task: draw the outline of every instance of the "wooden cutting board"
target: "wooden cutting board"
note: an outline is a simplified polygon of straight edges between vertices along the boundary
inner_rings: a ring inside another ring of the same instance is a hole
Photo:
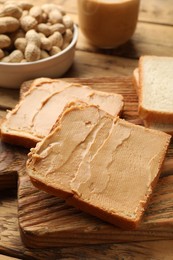
[[[173,175],[173,145],[171,143],[167,156],[164,169],[151,201],[143,219],[142,223],[138,230],[134,231],[125,231],[115,227],[102,221],[95,217],[89,215],[69,206],[62,200],[52,196],[33,187],[23,168],[23,173],[19,176],[18,199],[18,204],[19,224],[22,238],[26,246],[35,248],[42,247],[50,247],[81,244],[93,244],[129,241],[137,241],[169,239],[173,239],[173,231],[171,227],[173,226]],[[124,78],[120,78],[79,79],[73,79],[73,81],[90,85],[98,90],[120,93],[124,96],[125,102],[124,111],[122,117],[140,124],[137,112],[137,97],[133,88],[132,79],[128,77]]]
[[[13,145],[6,144],[0,141],[0,190],[10,189],[12,188],[16,188],[17,184],[17,182],[18,174],[23,173],[22,172],[25,167],[26,156],[28,151],[25,149],[20,147],[12,146]]]

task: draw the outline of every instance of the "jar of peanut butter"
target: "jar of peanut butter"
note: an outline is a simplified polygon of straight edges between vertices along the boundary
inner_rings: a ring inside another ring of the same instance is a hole
[[[120,45],[126,42],[130,39],[134,32],[136,27],[138,15],[139,8],[139,4],[140,0],[78,0],[78,9],[79,25],[83,33],[90,43],[100,48],[115,48]]]

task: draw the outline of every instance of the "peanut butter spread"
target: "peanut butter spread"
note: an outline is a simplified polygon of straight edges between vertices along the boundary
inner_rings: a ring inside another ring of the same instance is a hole
[[[66,193],[68,197],[72,197],[77,199],[111,214],[113,216],[120,216],[126,219],[136,220],[141,215],[144,210],[144,206],[152,191],[151,186],[157,177],[169,142],[170,136],[164,133],[158,132],[134,125],[118,118],[115,118],[94,106],[84,105],[73,106],[66,110],[59,121],[57,126],[48,137],[39,143],[31,151],[27,165],[27,169],[31,178],[37,181],[55,189]]]
[[[114,116],[118,115],[122,109],[123,105],[123,97],[120,95],[111,93],[107,93],[96,91],[87,86],[83,86],[78,84],[71,84],[64,81],[57,80],[50,82],[47,80],[46,82],[42,81],[35,86],[35,85],[26,93],[22,100],[15,108],[15,109],[8,113],[6,122],[4,123],[5,129],[2,125],[2,134],[7,130],[13,131],[17,131],[19,135],[23,133],[31,135],[38,140],[44,137],[49,133],[67,104],[72,101],[79,100],[85,101],[86,103],[98,105],[102,109],[108,113]]]

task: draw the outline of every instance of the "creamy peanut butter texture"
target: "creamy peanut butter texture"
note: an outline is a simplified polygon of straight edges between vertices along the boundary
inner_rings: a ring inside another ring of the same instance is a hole
[[[37,144],[36,148],[32,148],[27,166],[31,179],[53,188],[57,191],[57,195],[63,195],[68,200],[71,196],[73,200],[79,200],[85,203],[91,207],[99,208],[101,211],[110,213],[113,218],[119,217],[134,222],[140,218],[144,210],[144,206],[152,191],[151,186],[157,177],[170,139],[169,135],[159,132],[158,134],[154,131],[138,126],[129,123],[118,118],[115,118],[94,106],[81,105],[81,106],[69,108],[62,116],[56,129],[46,138],[41,142]]]
[[[38,86],[33,86],[25,95],[22,101],[17,105],[15,109],[8,113],[6,122],[2,126],[2,138],[4,133],[10,132],[19,136],[24,135],[27,139],[27,135],[37,141],[41,139],[49,133],[67,104],[72,101],[79,100],[84,101],[88,103],[97,105],[108,113],[114,116],[118,115],[122,109],[123,105],[123,97],[120,95],[111,93],[107,93],[96,91],[87,86],[83,86],[78,84],[71,84],[64,81],[56,80],[48,81],[38,83]]]

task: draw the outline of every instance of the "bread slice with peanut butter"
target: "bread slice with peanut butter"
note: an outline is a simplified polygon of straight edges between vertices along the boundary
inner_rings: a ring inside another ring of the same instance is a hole
[[[133,229],[137,227],[139,223],[159,177],[160,170],[169,144],[170,138],[168,134],[141,127],[112,116],[97,107],[93,105],[79,104],[71,104],[63,113],[53,131],[33,148],[31,150],[26,168],[32,182],[36,187],[54,195],[63,198],[70,204],[84,211],[120,227],[128,229]]]
[[[108,113],[114,116],[119,115],[122,110],[123,106],[123,99],[122,95],[117,94],[113,93],[107,93],[94,90],[90,87],[78,84],[73,84],[62,80],[44,79],[37,79],[32,85],[30,89],[22,96],[22,100],[18,103],[14,109],[8,113],[4,121],[1,126],[1,137],[2,141],[24,146],[25,147],[33,147],[39,141],[49,133],[68,102],[74,101],[79,99],[88,103],[97,105]]]

